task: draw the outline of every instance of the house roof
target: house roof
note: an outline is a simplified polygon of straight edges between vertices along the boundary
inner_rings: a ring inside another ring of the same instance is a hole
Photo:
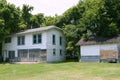
[[[46,31],[52,29],[56,29],[61,30],[61,29],[55,26],[45,26],[47,27],[42,27],[31,29],[25,30],[11,35],[17,35],[29,33],[38,32]]]
[[[89,38],[86,42],[83,38],[81,39],[80,39],[76,45],[89,45],[102,44],[115,43],[119,43],[120,41],[120,35],[117,36],[112,38],[96,37],[94,36],[89,37]]]

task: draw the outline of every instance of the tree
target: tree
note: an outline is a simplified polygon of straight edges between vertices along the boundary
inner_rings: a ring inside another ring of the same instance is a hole
[[[62,28],[64,33],[66,37],[66,49],[68,54],[75,54],[73,53],[78,51],[78,49],[75,45],[79,39],[80,35],[79,33],[78,35],[79,31],[79,27],[78,29],[76,25],[70,25],[72,24],[63,26],[63,28]]]
[[[42,13],[38,13],[40,14],[32,15],[32,17],[30,19],[30,26],[33,28],[41,27],[43,24],[44,19],[44,15]]]
[[[0,53],[1,53],[2,47],[2,42],[4,38],[4,36],[5,36],[12,33],[16,32],[20,30],[18,25],[20,22],[20,10],[17,6],[16,8],[15,5],[7,3],[7,1],[5,0],[0,0]],[[1,58],[1,54],[0,55]]]
[[[46,26],[55,25],[57,16],[55,17],[54,17],[49,16],[45,17],[43,24],[43,26]]]
[[[1,36],[11,33],[17,32],[19,29],[18,25],[20,21],[20,15],[19,8],[15,7],[15,5],[11,4],[9,4],[5,1],[7,0],[3,0],[1,1],[0,2],[0,28],[1,26],[0,30],[0,32],[1,30],[0,35],[3,35]]]
[[[118,6],[117,2],[119,2],[119,0],[118,1],[104,0],[85,0],[83,4],[82,2],[82,7],[84,7],[84,11],[81,18],[78,20],[80,20],[79,22],[79,26],[82,27],[86,28],[85,34],[87,35],[88,34],[88,30],[91,34],[92,35],[106,37],[112,37],[117,35],[119,31],[120,30],[118,28],[119,24],[117,20],[120,20],[118,19],[119,17],[119,13]],[[116,13],[113,13],[114,12]]]
[[[75,49],[74,44],[81,38],[84,38],[86,40],[92,35],[97,36],[108,37],[112,37],[118,35],[120,31],[120,9],[120,0],[113,0],[115,1],[107,0],[80,0],[78,4],[75,6],[69,9],[62,14],[64,15],[58,16],[56,23],[56,25],[62,28],[64,32],[67,39],[67,52],[69,52],[73,53]],[[80,38],[76,38],[77,37],[78,37]],[[62,27],[63,26],[65,27]]]
[[[82,15],[82,19],[81,17],[79,22],[80,26],[81,27],[86,27],[86,34],[88,30],[91,31],[92,35],[96,35],[97,31],[97,30],[100,26],[99,25],[99,21],[100,15],[99,17],[99,12],[98,12],[101,7],[103,7],[103,4],[101,0],[86,0],[84,4],[83,3],[84,9],[84,11]]]
[[[65,25],[66,23],[66,25],[69,24],[77,24],[77,23],[79,19],[80,17],[81,19],[81,13],[79,11],[82,9],[80,8],[79,8],[76,6],[73,7],[64,12],[62,16],[59,16],[56,22],[56,25],[60,27],[61,26]]]
[[[120,31],[119,27],[120,23],[119,25],[120,15],[120,13],[118,12],[120,12],[118,7],[120,7],[120,3],[119,5],[120,0],[113,0],[115,1],[107,0],[103,0],[103,6],[100,10],[99,8],[99,17],[100,15],[99,22],[98,32],[97,36],[110,37],[111,37],[115,36],[119,34],[119,29]],[[102,34],[101,32],[102,30]]]
[[[25,25],[27,25],[27,29],[28,28],[32,27],[30,25],[30,19],[32,15],[31,12],[33,9],[33,7],[28,5],[26,5],[24,4],[22,8],[22,19]]]

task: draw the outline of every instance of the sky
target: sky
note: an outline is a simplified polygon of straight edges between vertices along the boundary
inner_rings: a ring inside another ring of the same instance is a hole
[[[22,8],[23,3],[24,4],[27,4],[33,6],[34,7],[34,11],[33,9],[32,14],[42,13],[46,16],[54,16],[55,14],[60,15],[64,12],[71,7],[76,5],[79,1],[80,0],[7,0],[7,2],[15,4],[16,6]]]

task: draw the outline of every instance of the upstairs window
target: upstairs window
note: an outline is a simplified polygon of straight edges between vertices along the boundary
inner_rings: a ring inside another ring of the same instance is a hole
[[[52,44],[55,45],[56,43],[55,39],[55,35],[53,35],[52,38]]]
[[[38,34],[38,43],[41,43],[42,41],[41,34]]]
[[[33,35],[33,44],[36,44],[37,42],[37,36],[35,35]]]
[[[11,37],[7,37],[6,39],[5,37],[5,43],[11,43]]]
[[[60,36],[59,42],[60,40],[59,44],[62,45],[62,37]]]
[[[33,44],[38,44],[42,42],[42,35],[40,34],[36,34],[34,35],[33,36]]]
[[[25,36],[20,36],[17,38],[18,44],[19,45],[24,45],[25,43]]]

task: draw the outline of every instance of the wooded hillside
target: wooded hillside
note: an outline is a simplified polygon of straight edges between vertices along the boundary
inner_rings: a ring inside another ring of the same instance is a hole
[[[40,13],[39,13],[35,15],[31,14],[31,12],[34,8],[31,6],[27,5],[23,5],[22,9],[21,9],[13,4],[7,3],[7,1],[5,0],[0,0],[0,41],[4,40],[3,39],[3,36],[16,32],[18,32],[22,30],[44,26],[55,25],[63,29],[63,31],[66,37],[66,41],[67,45],[66,44],[67,53],[71,53],[79,52],[77,47],[75,45],[80,38],[84,38],[86,41],[88,37],[92,35],[96,36],[109,37],[117,36],[120,32],[120,0],[80,0],[79,3],[66,11],[61,15],[60,16],[56,15],[54,17],[50,16],[44,16],[44,14]]]

